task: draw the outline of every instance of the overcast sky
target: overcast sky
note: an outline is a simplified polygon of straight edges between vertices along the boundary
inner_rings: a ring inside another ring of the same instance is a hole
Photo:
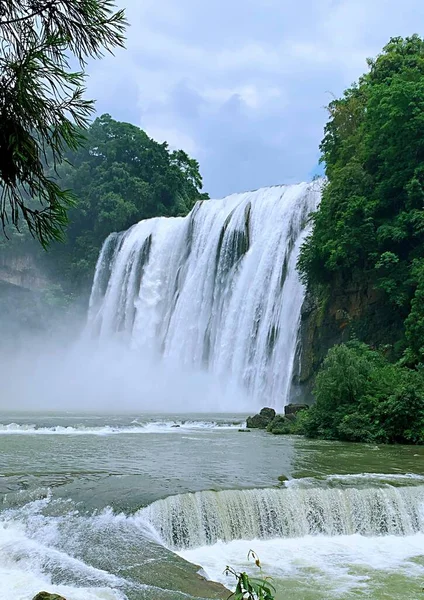
[[[377,54],[390,37],[424,32],[424,0],[121,0],[131,26],[128,31],[127,49],[90,65],[88,87],[91,97],[96,98],[98,114],[108,112],[116,119],[135,123],[158,141],[168,141],[171,147],[182,148],[199,161],[205,189],[214,197],[274,184],[295,182],[310,179],[317,170],[318,148],[326,118],[325,106],[333,94],[338,95],[366,69],[366,58]]]

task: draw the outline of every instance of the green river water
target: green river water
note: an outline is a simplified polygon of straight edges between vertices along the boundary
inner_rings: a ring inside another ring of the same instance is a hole
[[[0,600],[30,600],[41,588],[63,594],[67,600],[113,600],[227,598],[228,592],[197,574],[231,587],[233,582],[223,574],[226,565],[255,572],[246,555],[251,548],[259,554],[265,574],[274,577],[278,600],[376,598],[424,599],[424,447],[359,445],[305,440],[299,437],[274,436],[258,431],[239,433],[246,415],[62,414],[9,413],[0,414]]]

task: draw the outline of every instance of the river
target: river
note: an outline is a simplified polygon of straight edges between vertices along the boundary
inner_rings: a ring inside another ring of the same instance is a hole
[[[0,414],[0,599],[29,600],[41,589],[62,594],[67,600],[168,600],[227,597],[227,592],[202,580],[196,571],[231,588],[234,582],[223,573],[227,564],[254,573],[256,568],[246,557],[252,548],[261,558],[264,574],[273,577],[278,600],[374,598],[421,598],[424,575],[424,447],[379,446],[305,440],[301,437],[273,436],[260,431],[238,432],[245,425],[245,415],[213,414],[166,415],[143,414],[7,413]]]

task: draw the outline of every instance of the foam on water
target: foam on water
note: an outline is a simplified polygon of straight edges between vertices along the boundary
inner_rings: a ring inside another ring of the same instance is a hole
[[[420,485],[424,485],[424,476],[413,473],[398,473],[394,474],[372,473],[361,473],[359,474],[340,474],[328,475],[321,477],[309,477],[289,480],[284,483],[285,487],[295,489],[325,487],[360,487],[365,485],[371,487],[381,487],[386,484],[391,486]]]
[[[285,592],[276,598],[324,599],[356,596],[403,598],[393,592],[391,596],[373,594],[374,586],[390,577],[404,578],[415,590],[424,574],[424,487],[406,475],[397,477],[396,484],[409,480],[412,484],[397,488],[380,481],[380,488],[304,488],[233,490],[180,495],[159,500],[133,514],[116,513],[110,508],[90,514],[81,513],[74,501],[55,499],[50,495],[21,504],[11,508],[4,508],[0,513],[0,597],[27,600],[43,589],[63,595],[68,600],[123,600],[136,589],[135,597],[150,599],[155,597],[155,589],[140,583],[137,588],[129,574],[135,564],[143,574],[159,551],[165,560],[159,568],[161,573],[172,555],[163,545],[171,547],[177,555],[203,568],[208,577],[229,586],[232,582],[222,574],[227,563],[237,569],[253,571],[247,560],[247,552],[252,548],[260,557],[264,573],[282,581]],[[180,598],[179,592],[171,592],[166,598]],[[408,591],[408,598],[416,597]]]
[[[333,537],[319,536],[266,540],[260,539],[246,540],[235,540],[228,543],[218,542],[213,545],[180,551],[178,554],[189,561],[202,566],[209,578],[222,583],[228,587],[234,587],[234,580],[225,575],[223,565],[231,565],[237,570],[246,571],[257,577],[258,573],[247,559],[248,551],[253,548],[260,558],[264,574],[276,578],[275,584],[280,580],[282,593],[277,598],[312,598],[316,599],[341,598],[356,598],[360,596],[376,598],[416,598],[420,597],[424,572],[423,564],[424,556],[424,533],[400,537],[391,535],[366,537],[359,534]],[[405,578],[403,585],[416,590],[416,596],[404,587],[399,597],[389,586],[389,595],[370,594],[370,589],[376,588],[380,578],[384,587],[390,577]]]
[[[241,421],[237,423],[230,423],[210,421],[185,421],[181,420],[171,421],[161,421],[145,423],[139,423],[135,420],[133,426],[109,426],[89,427],[84,425],[72,426],[61,426],[41,427],[34,424],[20,424],[14,423],[4,424],[0,424],[0,435],[92,435],[103,436],[108,435],[131,434],[166,433],[175,433],[194,430],[198,431],[225,430],[237,430],[245,427],[245,422]]]
[[[27,600],[43,590],[62,595],[68,600],[120,600],[126,597],[119,589],[121,582],[119,578],[114,575],[84,563],[81,559],[74,557],[58,547],[60,517],[44,519],[41,514],[42,509],[50,503],[50,497],[30,503],[20,511],[14,510],[7,510],[0,513],[0,599]],[[79,580],[79,584],[70,584],[71,579]],[[65,580],[69,583],[58,583],[54,579]],[[51,576],[55,573],[56,577]]]

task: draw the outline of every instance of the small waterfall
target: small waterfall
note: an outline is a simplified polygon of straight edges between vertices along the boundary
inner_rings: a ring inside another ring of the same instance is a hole
[[[424,532],[424,485],[407,487],[396,487],[392,486],[358,489],[354,488],[264,489],[219,491],[207,491],[173,496],[155,502],[140,511],[138,515],[153,528],[167,547],[178,550],[214,544],[218,541],[228,542],[237,539],[255,539],[259,538],[298,537],[321,534],[328,536],[359,534],[366,535],[408,535],[418,532]]]
[[[321,182],[289,186],[278,186],[230,196],[224,199],[199,202],[186,218],[158,218],[142,221],[125,232],[108,236],[98,260],[91,296],[88,323],[88,331],[103,338],[116,335],[123,336],[133,348],[162,355],[164,359],[197,369],[206,368],[228,385],[241,386],[259,404],[265,404],[281,408],[288,401],[300,314],[304,291],[296,270],[298,252],[305,235],[308,215],[319,205]]]

